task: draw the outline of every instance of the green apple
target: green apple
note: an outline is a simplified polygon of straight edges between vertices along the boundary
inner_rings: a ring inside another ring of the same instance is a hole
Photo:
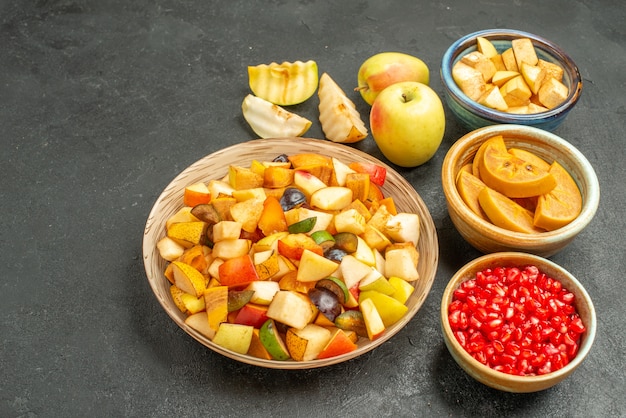
[[[415,81],[428,85],[429,81],[429,70],[426,64],[418,58],[410,55],[398,52],[384,52],[372,56],[363,62],[358,73],[358,88],[363,98],[368,104],[372,105],[379,93],[387,87],[398,82],[409,81]]]
[[[441,144],[445,129],[445,115],[442,103],[435,91],[425,84],[410,81],[397,83],[388,87],[379,94],[372,106],[370,114],[370,126],[373,138],[381,151],[388,160],[397,165],[404,167],[415,167],[423,164],[432,158]]]

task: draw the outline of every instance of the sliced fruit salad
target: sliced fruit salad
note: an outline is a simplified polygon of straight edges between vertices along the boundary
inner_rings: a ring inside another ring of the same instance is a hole
[[[356,350],[360,344],[376,339],[408,312],[407,302],[419,277],[417,266],[419,261],[420,217],[415,213],[398,212],[392,196],[384,196],[382,189],[386,174],[385,167],[369,162],[343,162],[333,157],[312,153],[279,155],[271,161],[252,160],[248,166],[231,165],[225,177],[187,186],[181,199],[183,207],[166,221],[166,235],[156,243],[160,254],[168,263],[163,274],[170,283],[171,296],[178,309],[187,315],[185,323],[218,345],[235,352],[269,360],[309,361],[337,356]]]

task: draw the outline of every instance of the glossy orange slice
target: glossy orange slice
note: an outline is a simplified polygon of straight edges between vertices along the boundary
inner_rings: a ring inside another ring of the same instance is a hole
[[[513,201],[502,194],[485,186],[481,191],[478,196],[479,201],[482,208],[492,223],[497,226],[512,231],[526,233],[539,233],[543,231],[533,225],[533,213]]]
[[[479,194],[486,185],[467,170],[461,170],[457,178],[456,185],[459,194],[468,207],[477,215],[489,223],[489,219],[483,210],[478,199]]]
[[[482,144],[478,149],[474,157],[472,164],[472,174],[476,177],[480,179],[481,177],[480,170],[481,170],[480,166],[482,163],[484,152],[487,146],[494,146],[499,148],[503,152],[508,152],[502,136],[500,134],[489,139]]]
[[[550,167],[550,163],[546,162],[545,160],[533,153],[529,151],[522,149],[513,147],[508,149],[508,152],[515,156],[532,164],[536,166],[545,171],[549,171]]]
[[[539,197],[534,217],[534,225],[549,230],[554,230],[566,225],[575,219],[580,213],[582,209],[582,197],[579,188],[569,173],[560,164],[555,161],[551,166],[549,171],[555,177],[557,184],[555,188],[550,192]]]
[[[556,185],[556,180],[549,172],[515,156],[507,151],[502,150],[507,148],[501,137],[495,137],[487,140],[479,166],[481,180],[488,186],[508,197],[530,197],[545,194],[552,190]]]

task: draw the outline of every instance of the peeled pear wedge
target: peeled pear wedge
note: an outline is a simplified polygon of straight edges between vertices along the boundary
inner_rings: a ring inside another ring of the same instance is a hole
[[[312,123],[311,121],[294,113],[290,112],[279,106],[259,97],[249,94],[244,99],[242,106],[243,115],[246,120],[254,132],[262,138],[295,137],[302,136],[310,127]]]
[[[327,73],[323,73],[319,81],[318,95],[319,99],[319,118],[322,129],[327,139],[334,142],[341,143],[354,143],[362,140],[366,138],[368,134],[367,129],[358,112],[354,103],[348,98],[343,90],[339,86]]]
[[[301,61],[265,64],[248,67],[249,85],[254,95],[275,104],[282,106],[287,106],[302,103],[313,95],[318,86],[318,67],[316,61],[311,60],[304,62]]]

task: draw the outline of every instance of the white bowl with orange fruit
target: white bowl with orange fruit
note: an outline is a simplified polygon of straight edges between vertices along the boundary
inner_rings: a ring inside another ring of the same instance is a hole
[[[566,140],[552,133],[532,127],[517,125],[493,125],[477,129],[465,135],[453,144],[446,155],[442,167],[442,184],[450,217],[458,231],[470,244],[483,253],[506,251],[522,251],[546,257],[555,254],[571,242],[591,221],[599,205],[600,191],[598,179],[592,166],[582,153]]]
[[[143,244],[144,263],[148,280],[159,303],[178,326],[203,345],[234,360],[263,367],[281,369],[302,369],[326,366],[352,359],[379,346],[402,330],[421,307],[433,284],[438,262],[438,242],[434,223],[426,206],[412,186],[392,168],[359,150],[329,141],[303,138],[277,138],[250,141],[231,146],[202,158],[179,174],[159,196],[146,223]]]

